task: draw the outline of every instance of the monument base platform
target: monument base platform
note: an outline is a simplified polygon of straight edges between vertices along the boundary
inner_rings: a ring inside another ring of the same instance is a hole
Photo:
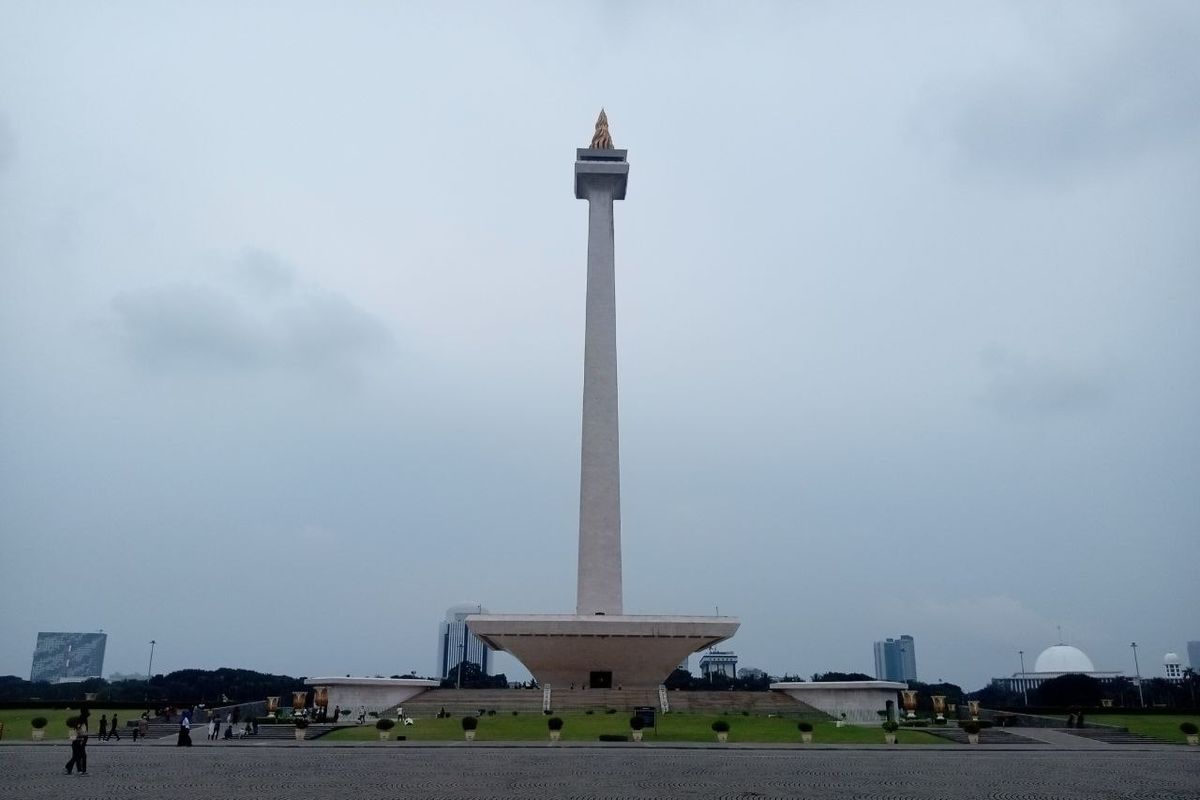
[[[882,722],[878,711],[886,711],[889,719],[896,719],[898,692],[909,687],[906,683],[880,680],[870,681],[808,682],[779,682],[770,684],[771,690],[785,693],[799,701],[826,713],[835,718],[857,725],[874,725]]]
[[[428,690],[435,689],[440,685],[439,681],[412,678],[398,679],[333,677],[306,678],[305,685],[326,689],[330,714],[336,708],[354,711],[362,705],[368,711],[380,712],[391,707],[400,705]]]
[[[522,662],[539,683],[563,689],[573,685],[581,688],[656,687],[690,654],[728,639],[736,633],[741,621],[731,617],[632,615],[553,615],[490,614],[468,616],[465,621],[471,631],[494,649],[506,651]]]

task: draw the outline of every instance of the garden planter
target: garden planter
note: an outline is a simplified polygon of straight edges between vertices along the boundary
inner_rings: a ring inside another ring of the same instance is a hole
[[[46,731],[42,728],[36,728],[32,730],[32,740],[43,740]]]
[[[468,730],[464,732],[466,742],[467,741],[474,741],[476,736],[476,731],[472,730]]]
[[[892,745],[896,744],[897,738],[896,734],[892,733],[885,733],[884,737],[886,744]]]
[[[1200,735],[1194,734],[1186,736],[1187,742],[1188,745],[1195,746],[1200,745]]]
[[[560,741],[561,735],[561,731],[550,731],[549,734],[550,739],[552,742],[556,742]]]
[[[300,728],[294,730],[294,735],[296,740],[301,741],[305,739],[306,733],[306,729],[298,729]]]
[[[803,743],[808,744],[812,742],[813,735],[812,733],[802,732],[801,737]]]
[[[975,745],[979,744],[979,734],[968,734],[967,736],[969,744]]]
[[[717,732],[717,738],[718,742],[722,743],[726,743],[728,740],[728,732]]]
[[[632,741],[637,742],[641,742],[643,739],[643,731],[639,730],[635,730],[631,732]]]
[[[390,731],[379,731],[379,739],[382,741],[386,741],[390,739]]]

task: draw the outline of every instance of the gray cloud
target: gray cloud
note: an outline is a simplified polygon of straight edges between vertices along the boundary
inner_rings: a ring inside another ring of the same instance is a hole
[[[234,274],[246,288],[263,297],[273,297],[291,290],[297,285],[296,269],[272,253],[252,247],[246,251],[234,266]]]
[[[118,294],[112,301],[125,351],[141,366],[159,372],[178,370],[243,370],[275,368],[322,372],[357,372],[362,358],[388,353],[394,344],[390,331],[381,321],[337,293],[299,285],[294,268],[268,252],[252,250],[236,264],[233,274],[241,279],[222,286],[195,282],[132,290]]]
[[[1153,7],[1139,8],[1120,20],[1124,35],[1089,44],[1087,29],[1063,31],[1084,46],[1066,49],[1056,37],[1048,41],[1026,62],[963,89],[963,95],[948,123],[951,136],[963,153],[976,163],[1043,177],[1077,174],[1089,164],[1110,164],[1136,158],[1158,147],[1192,143],[1200,127],[1200,54],[1189,26],[1180,24],[1177,14],[1159,15]],[[1195,12],[1177,9],[1190,16]]]
[[[980,361],[987,374],[987,383],[980,397],[981,403],[1005,417],[1024,418],[1067,415],[1085,412],[1101,407],[1109,400],[1111,386],[1109,377],[1096,371],[1046,360],[1038,360],[1010,353],[1000,348],[992,347],[981,352]]]

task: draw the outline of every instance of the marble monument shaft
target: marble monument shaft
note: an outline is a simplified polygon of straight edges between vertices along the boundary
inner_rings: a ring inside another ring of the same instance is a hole
[[[624,198],[628,167],[623,150],[590,148],[579,150],[576,166],[576,196],[589,202],[583,410],[582,427],[577,615],[622,615],[622,580],[615,290],[615,267],[613,209],[614,200]]]

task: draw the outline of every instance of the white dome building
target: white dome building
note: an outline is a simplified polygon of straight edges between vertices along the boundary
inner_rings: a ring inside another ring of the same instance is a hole
[[[1167,680],[1176,681],[1182,681],[1183,677],[1183,669],[1180,657],[1176,652],[1168,652],[1163,656],[1164,673]]]
[[[1045,681],[1067,674],[1083,674],[1101,681],[1110,681],[1123,676],[1120,671],[1097,671],[1091,659],[1081,649],[1060,642],[1043,650],[1035,660],[1032,671],[1014,673],[1011,678],[995,678],[994,682],[1013,692],[1030,692],[1036,689]]]
[[[1034,668],[1035,673],[1052,673],[1059,674],[1080,673],[1087,674],[1096,671],[1093,663],[1083,651],[1070,645],[1060,644],[1047,648],[1037,657]]]

